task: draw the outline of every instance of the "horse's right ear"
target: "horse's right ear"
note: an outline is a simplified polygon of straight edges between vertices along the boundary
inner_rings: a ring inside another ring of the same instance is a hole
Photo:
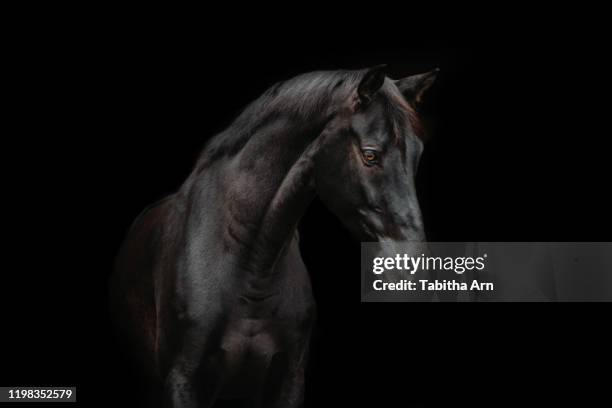
[[[437,68],[429,72],[408,77],[394,81],[397,87],[407,100],[417,106],[421,102],[423,95],[433,84],[439,72],[439,68]]]
[[[378,65],[367,70],[358,87],[359,104],[363,106],[369,104],[375,94],[383,85],[386,75],[386,65]]]

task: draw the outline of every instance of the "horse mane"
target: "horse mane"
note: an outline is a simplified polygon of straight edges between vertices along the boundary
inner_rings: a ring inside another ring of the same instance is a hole
[[[290,115],[297,119],[305,121],[317,117],[329,108],[334,99],[340,100],[349,98],[357,87],[367,70],[340,70],[336,71],[316,71],[300,75],[288,80],[279,82],[267,89],[263,94],[244,109],[229,127],[211,138],[204,147],[199,157],[195,168],[198,173],[220,158],[235,155],[243,148],[253,134],[259,129],[280,115]],[[387,112],[395,127],[407,117],[418,135],[421,128],[415,112],[409,104],[403,98],[396,87],[385,84],[381,90],[385,97],[385,104]],[[394,132],[397,137],[399,132]]]

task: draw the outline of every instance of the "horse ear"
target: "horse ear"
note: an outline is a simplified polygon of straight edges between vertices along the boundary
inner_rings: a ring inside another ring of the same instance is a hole
[[[417,105],[421,102],[423,94],[433,85],[440,69],[437,68],[429,72],[411,76],[395,81],[396,85],[407,100]]]
[[[370,102],[374,95],[382,86],[384,82],[386,75],[386,65],[379,65],[368,69],[361,81],[358,87],[358,93],[361,105],[366,105]]]

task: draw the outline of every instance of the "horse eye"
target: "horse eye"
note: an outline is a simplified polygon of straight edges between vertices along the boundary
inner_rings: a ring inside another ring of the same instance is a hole
[[[378,155],[376,151],[369,149],[367,149],[362,151],[363,157],[367,164],[376,164],[378,161]]]

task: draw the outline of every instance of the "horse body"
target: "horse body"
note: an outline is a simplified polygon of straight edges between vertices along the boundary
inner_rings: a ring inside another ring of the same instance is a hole
[[[315,317],[315,306],[309,276],[300,254],[296,226],[315,194],[325,195],[325,181],[335,170],[333,153],[350,154],[336,145],[340,128],[345,129],[354,110],[356,85],[370,79],[366,71],[350,74],[318,74],[272,88],[241,115],[229,130],[213,139],[196,167],[179,191],[146,211],[134,222],[118,256],[111,288],[115,319],[147,371],[162,384],[164,404],[170,407],[209,407],[220,397],[245,397],[258,406],[291,408],[302,404],[308,344]],[[412,211],[409,220],[396,225],[383,221],[377,234],[399,238],[419,229],[420,213]],[[350,216],[332,194],[328,196],[329,206],[354,227],[351,217],[364,215],[363,206]],[[384,202],[367,201],[380,213],[382,204],[391,209],[393,195],[387,195]],[[362,229],[371,234],[378,224],[369,221]],[[400,217],[397,211],[386,210],[391,220]],[[375,134],[373,122],[359,121]],[[415,199],[411,198],[404,208],[413,210]],[[316,101],[299,100],[300,96],[309,98],[317,94]],[[369,99],[383,85],[375,84]],[[295,106],[283,105],[291,99]],[[353,160],[354,167],[363,164]]]
[[[140,344],[141,358],[162,379],[172,376],[189,376],[194,361],[202,362],[203,366],[216,367],[208,373],[197,372],[198,382],[187,386],[204,389],[213,385],[215,389],[208,391],[210,396],[252,397],[265,391],[264,379],[286,375],[291,365],[303,364],[307,341],[314,318],[314,304],[307,272],[300,255],[295,230],[282,245],[277,255],[259,254],[242,243],[254,240],[242,223],[226,222],[225,217],[236,217],[230,208],[210,208],[189,203],[189,197],[196,192],[187,190],[171,196],[139,217],[130,232],[118,260],[116,293],[127,293],[119,310],[130,311],[121,325],[132,334],[133,344]],[[243,214],[254,211],[252,202],[248,208],[235,208]],[[293,369],[297,376],[303,377],[302,366]],[[211,200],[212,196],[207,188],[206,200]],[[209,182],[206,175],[200,182]]]

